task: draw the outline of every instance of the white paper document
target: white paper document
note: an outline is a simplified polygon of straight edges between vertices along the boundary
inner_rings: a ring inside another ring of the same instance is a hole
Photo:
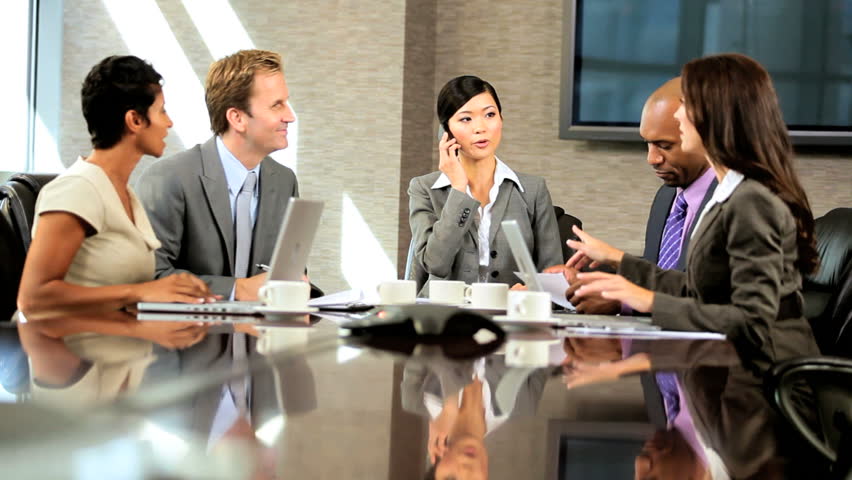
[[[575,311],[574,307],[565,296],[565,292],[570,286],[562,273],[537,273],[536,276],[544,291],[550,293],[552,302],[571,311]],[[517,277],[523,279],[523,274],[520,272],[515,272]]]
[[[365,300],[364,292],[359,289],[353,289],[334,293],[309,300],[308,305],[311,307],[319,307],[334,306],[347,305],[362,302]]]

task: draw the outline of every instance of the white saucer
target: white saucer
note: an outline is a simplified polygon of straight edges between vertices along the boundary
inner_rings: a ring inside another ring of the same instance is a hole
[[[317,312],[319,309],[315,307],[305,307],[297,309],[276,307],[272,306],[257,306],[253,308],[257,312],[267,315],[302,315]]]
[[[502,325],[525,327],[556,327],[559,323],[559,319],[551,317],[543,319],[539,318],[528,318],[530,319],[515,317],[511,317],[504,315],[499,315],[492,317],[494,321]]]

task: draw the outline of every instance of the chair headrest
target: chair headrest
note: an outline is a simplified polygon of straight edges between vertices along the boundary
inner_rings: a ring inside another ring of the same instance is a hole
[[[821,263],[818,271],[808,277],[808,281],[822,286],[835,287],[842,283],[844,274],[852,256],[852,208],[835,208],[815,221],[815,232],[817,240],[817,248]]]

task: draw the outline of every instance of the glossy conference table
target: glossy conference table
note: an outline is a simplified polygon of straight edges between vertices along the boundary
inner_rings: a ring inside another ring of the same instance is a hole
[[[417,345],[411,338],[390,337],[364,343],[364,337],[340,337],[338,326],[354,317],[310,317],[302,316],[239,327],[251,333],[248,358],[234,360],[228,349],[233,323],[213,323],[206,337],[193,347],[173,352],[155,346],[138,382],[116,397],[87,404],[74,396],[87,394],[73,388],[53,392],[49,405],[32,398],[2,404],[0,467],[2,478],[73,478],[77,479],[268,478],[426,478],[434,457],[441,456],[435,478],[551,479],[670,478],[798,478],[798,469],[807,469],[807,459],[765,399],[760,380],[727,341],[623,332],[600,335],[578,330],[509,330],[504,339],[459,343],[449,340]],[[677,372],[675,402],[683,411],[668,414],[655,375],[648,370]],[[242,383],[251,392],[245,416],[221,406],[224,394]]]

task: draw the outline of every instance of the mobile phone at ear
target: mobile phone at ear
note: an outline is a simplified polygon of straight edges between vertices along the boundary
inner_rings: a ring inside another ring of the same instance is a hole
[[[440,141],[443,137],[444,133],[447,133],[448,137],[448,141],[450,139],[454,139],[454,137],[451,131],[442,124],[440,124],[439,127],[439,133],[438,137]],[[459,150],[455,148],[455,156],[458,157],[459,155]]]

